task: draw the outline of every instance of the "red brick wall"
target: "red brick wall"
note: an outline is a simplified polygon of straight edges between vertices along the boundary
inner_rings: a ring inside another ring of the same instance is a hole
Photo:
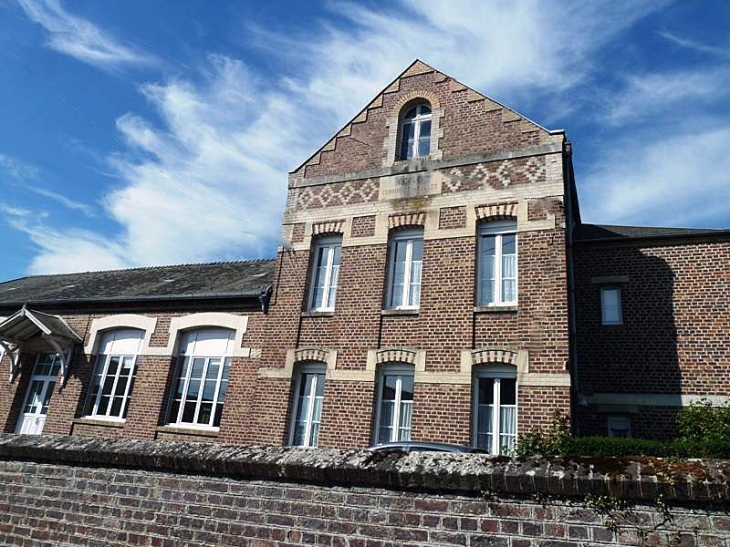
[[[730,242],[695,241],[661,246],[632,246],[584,245],[576,248],[575,259],[580,387],[585,393],[730,395],[730,346],[727,341],[730,330],[730,279]],[[628,276],[628,282],[619,284],[622,290],[623,324],[613,326],[601,325],[600,286],[591,280],[602,276]],[[673,430],[673,412],[656,412],[651,427],[643,427],[648,408],[639,406],[640,414],[632,417],[632,429],[654,436],[664,436]],[[585,421],[589,432],[602,428],[592,425],[602,420],[590,416],[596,409],[587,409]]]

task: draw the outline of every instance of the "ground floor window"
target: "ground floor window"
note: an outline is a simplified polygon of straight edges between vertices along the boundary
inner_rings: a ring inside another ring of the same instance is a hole
[[[179,347],[178,364],[173,383],[173,390],[168,423],[175,425],[209,428],[218,427],[220,424],[227,387],[235,331],[226,329],[204,329],[187,332],[182,336]]]
[[[121,419],[125,418],[129,399],[131,395],[133,386],[137,356],[144,336],[144,331],[133,329],[117,329],[105,333],[100,343],[90,392],[85,413],[87,417]]]
[[[379,443],[399,441],[409,441],[411,437],[413,405],[413,368],[408,366],[391,365],[383,368],[379,374],[376,419],[375,442]]]
[[[487,367],[478,371],[474,376],[473,413],[473,445],[494,454],[507,454],[514,450],[517,434],[517,396],[516,373],[513,367]]]
[[[299,370],[295,381],[293,419],[290,440],[291,446],[316,447],[318,443],[324,395],[326,365],[312,364],[302,366]]]
[[[609,437],[627,438],[631,437],[631,424],[629,419],[627,416],[615,415],[607,417],[607,433]]]

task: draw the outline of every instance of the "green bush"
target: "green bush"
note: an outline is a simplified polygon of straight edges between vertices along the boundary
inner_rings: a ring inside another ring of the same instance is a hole
[[[556,411],[551,425],[546,431],[539,428],[519,439],[515,451],[517,456],[524,457],[537,455],[548,456],[581,457],[638,457],[643,456],[697,458],[730,458],[730,405],[713,406],[710,401],[700,400],[681,410],[677,415],[676,422],[680,437],[670,441],[660,441],[634,438],[574,437],[570,436],[569,420]]]
[[[715,406],[706,398],[692,403],[687,407],[681,409],[676,418],[676,424],[681,440],[688,442],[703,442],[715,444],[730,444],[730,405],[726,404]]]

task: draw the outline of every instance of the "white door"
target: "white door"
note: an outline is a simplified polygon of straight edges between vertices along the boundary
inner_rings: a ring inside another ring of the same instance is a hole
[[[25,434],[40,435],[43,430],[50,400],[60,368],[60,359],[56,353],[41,353],[36,361],[22,410],[15,430],[16,434]]]

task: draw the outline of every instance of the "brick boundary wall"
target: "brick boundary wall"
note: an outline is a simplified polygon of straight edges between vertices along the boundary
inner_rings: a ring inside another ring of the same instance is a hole
[[[384,455],[358,451],[249,447],[165,441],[138,441],[72,437],[0,435],[0,542],[4,545],[209,545],[282,546],[307,544],[358,547],[453,545],[509,547],[570,547],[602,545],[693,546],[730,546],[730,463],[723,461],[669,461],[655,458],[548,461],[539,459],[516,460],[473,454],[418,453]]]

